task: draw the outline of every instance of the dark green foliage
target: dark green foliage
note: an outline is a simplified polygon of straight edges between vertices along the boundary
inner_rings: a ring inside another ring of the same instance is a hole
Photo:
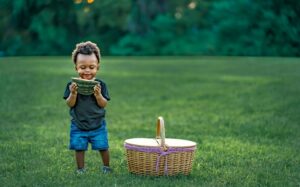
[[[217,43],[215,44],[217,53],[224,55],[263,55],[261,56],[270,55],[279,55],[284,56],[295,55],[299,57],[300,53],[299,49],[300,45],[299,35],[300,31],[300,23],[295,22],[295,18],[300,16],[296,9],[299,7],[300,3],[294,3],[295,8],[290,3],[293,1],[288,2],[270,1],[265,2],[261,1],[237,0],[239,1],[226,1],[214,4],[211,13],[210,18],[213,18],[212,22],[217,24],[212,28],[215,33]]]
[[[153,18],[151,23],[147,23],[149,28],[142,34],[132,33],[123,37],[118,44],[118,48],[113,48],[112,54],[131,55],[141,54],[146,55],[152,54],[161,55],[227,55],[274,56],[278,55],[283,56],[300,56],[300,36],[299,11],[300,4],[299,1],[256,1],[244,0],[224,1],[220,0],[211,2],[199,1],[195,1],[196,7],[192,9],[189,3],[193,1],[176,1],[177,3],[170,4],[166,13],[160,14]],[[133,15],[137,11],[132,11]],[[135,21],[140,23],[140,20]]]
[[[70,50],[71,45],[65,45],[65,43],[71,41],[74,37],[73,33],[68,33],[67,28],[73,28],[77,26],[74,12],[71,11],[72,4],[71,4],[66,1],[61,1],[57,0],[53,1],[33,1],[30,0],[26,1],[11,1],[5,5],[8,6],[1,8],[7,13],[13,12],[11,14],[6,15],[7,23],[0,26],[4,29],[1,39],[1,50],[3,50],[6,55],[59,55],[63,51]],[[64,22],[60,20],[65,19]]]
[[[60,0],[49,1],[19,0],[12,1],[0,0],[0,56],[5,55],[59,55],[70,54],[75,44],[82,41],[91,40],[98,43],[104,55],[231,55],[254,56],[300,56],[300,0],[270,0],[266,1],[252,0],[215,0],[211,1],[199,0],[130,0],[116,1],[108,0],[94,1],[91,5],[85,0],[64,1]]]

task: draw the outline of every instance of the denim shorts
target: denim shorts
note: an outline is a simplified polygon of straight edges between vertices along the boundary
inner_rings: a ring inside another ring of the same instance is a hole
[[[84,151],[88,150],[88,143],[91,143],[92,149],[93,150],[107,150],[109,147],[108,142],[108,138],[106,124],[105,120],[103,120],[102,123],[101,127],[97,129],[89,131],[84,131],[80,129],[72,122],[71,123],[70,138],[70,142],[69,149],[73,150]]]

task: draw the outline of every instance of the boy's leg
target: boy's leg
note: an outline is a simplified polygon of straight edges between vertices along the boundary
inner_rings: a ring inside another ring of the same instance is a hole
[[[77,168],[80,169],[84,168],[84,159],[85,151],[80,151],[76,150],[75,153],[76,160],[77,164]]]
[[[88,147],[88,142],[87,135],[86,131],[83,131],[78,128],[75,123],[72,122],[71,124],[70,135],[70,144],[69,146],[70,150],[75,150],[75,158],[78,170],[79,169],[84,169],[84,154]]]
[[[109,161],[110,163],[109,156],[109,151],[107,150],[101,150],[99,151],[102,158],[103,165],[109,167]]]

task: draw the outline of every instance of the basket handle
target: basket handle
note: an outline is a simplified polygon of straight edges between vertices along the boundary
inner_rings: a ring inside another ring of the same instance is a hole
[[[163,117],[159,116],[161,117],[158,117],[157,122],[156,135],[156,139],[161,139],[161,148],[162,146],[165,150],[166,149],[165,142],[165,132],[164,121]]]

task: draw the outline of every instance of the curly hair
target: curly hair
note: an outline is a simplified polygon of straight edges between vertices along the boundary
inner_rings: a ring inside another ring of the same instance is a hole
[[[98,61],[98,63],[100,63],[101,57],[100,50],[96,44],[90,41],[85,41],[87,42],[83,42],[76,44],[76,48],[73,50],[72,55],[72,59],[75,65],[77,61],[77,58],[78,54],[91,55],[93,53],[94,53]]]

